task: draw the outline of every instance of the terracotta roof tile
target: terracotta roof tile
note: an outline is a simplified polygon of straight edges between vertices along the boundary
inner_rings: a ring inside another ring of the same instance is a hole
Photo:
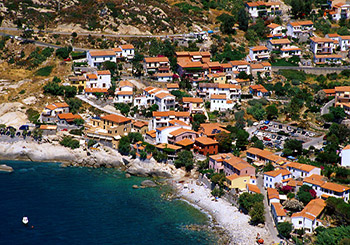
[[[217,144],[219,143],[217,141],[207,137],[203,136],[202,137],[196,138],[195,141],[200,143],[204,145],[208,145]]]
[[[105,120],[114,122],[119,124],[120,123],[131,122],[131,119],[123,116],[121,116],[114,114],[111,114],[101,117],[102,120]]]
[[[257,185],[251,184],[247,184],[247,188],[248,190],[258,194],[261,194],[261,192]]]

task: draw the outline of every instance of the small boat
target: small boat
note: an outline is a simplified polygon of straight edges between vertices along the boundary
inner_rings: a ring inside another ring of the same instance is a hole
[[[29,221],[28,217],[24,217],[22,218],[22,222],[24,225],[28,225]]]

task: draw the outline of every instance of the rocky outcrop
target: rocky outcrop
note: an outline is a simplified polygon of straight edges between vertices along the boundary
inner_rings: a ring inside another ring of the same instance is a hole
[[[13,172],[14,171],[13,168],[4,164],[3,164],[1,165],[0,166],[0,172]]]
[[[158,185],[156,183],[150,180],[145,180],[141,182],[141,186],[150,187],[155,187]]]

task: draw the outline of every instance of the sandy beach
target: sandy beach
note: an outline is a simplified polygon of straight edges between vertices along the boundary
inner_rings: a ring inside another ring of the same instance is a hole
[[[234,206],[227,201],[221,198],[218,199],[218,201],[212,201],[212,195],[210,194],[210,190],[203,186],[196,185],[196,180],[188,181],[188,188],[184,188],[184,184],[177,184],[177,188],[179,191],[179,195],[186,200],[203,209],[211,215],[217,223],[225,229],[230,237],[231,244],[256,244],[256,236],[258,232],[265,241],[265,244],[272,244],[279,241],[273,241],[266,228],[261,228],[254,226],[249,225],[250,217],[242,213]],[[194,192],[191,193],[192,188]]]

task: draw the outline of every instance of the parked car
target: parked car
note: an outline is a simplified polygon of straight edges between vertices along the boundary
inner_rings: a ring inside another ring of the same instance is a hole
[[[253,125],[254,126],[258,126],[260,124],[258,122],[254,122]]]
[[[278,124],[280,130],[281,129],[283,128],[283,125],[280,124],[279,126]]]
[[[260,127],[261,130],[265,130],[268,129],[268,126],[264,126]]]
[[[271,139],[265,136],[264,135],[263,140],[267,141],[271,141]]]
[[[276,138],[276,135],[271,135],[271,138],[274,139]]]
[[[21,134],[22,133],[18,132],[16,134],[17,137],[21,136]]]
[[[68,131],[67,128],[65,128],[60,131]]]

